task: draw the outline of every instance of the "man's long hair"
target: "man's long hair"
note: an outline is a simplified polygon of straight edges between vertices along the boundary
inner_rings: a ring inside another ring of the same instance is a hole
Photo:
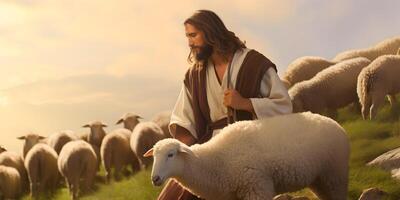
[[[199,10],[189,18],[185,20],[184,24],[189,24],[193,26],[204,33],[205,46],[206,45],[212,46],[212,50],[221,55],[226,59],[228,59],[228,56],[234,52],[239,49],[246,48],[245,43],[240,40],[235,34],[234,32],[228,30],[222,21],[214,12],[207,10]],[[192,49],[188,57],[188,62],[191,64],[196,63],[200,61],[207,62],[208,58],[206,58],[203,60],[193,60],[194,57]]]

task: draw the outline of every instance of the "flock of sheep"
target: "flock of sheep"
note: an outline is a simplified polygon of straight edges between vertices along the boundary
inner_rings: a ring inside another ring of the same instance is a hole
[[[396,37],[384,40],[374,46],[365,49],[345,51],[339,54],[331,61],[318,57],[312,57],[308,56],[299,58],[290,64],[282,79],[289,90],[289,94],[292,100],[294,112],[310,111],[315,113],[324,114],[334,118],[338,109],[353,103],[357,105],[361,104],[361,114],[364,119],[373,119],[376,115],[379,108],[384,104],[385,96],[388,96],[391,104],[395,101],[395,95],[400,92],[400,37]]]
[[[52,192],[61,184],[64,176],[65,183],[69,189],[72,199],[76,199],[80,191],[90,191],[93,185],[96,176],[102,164],[106,172],[106,182],[109,182],[112,177],[117,180],[121,179],[121,174],[127,175],[134,174],[140,170],[151,166],[152,158],[144,158],[142,155],[153,146],[156,142],[165,138],[169,138],[170,134],[167,127],[170,120],[170,112],[165,111],[158,114],[150,121],[143,122],[139,122],[140,116],[130,113],[126,114],[118,120],[116,124],[123,124],[125,128],[119,128],[108,133],[103,129],[108,126],[98,120],[82,126],[91,130],[88,133],[78,134],[71,131],[61,131],[46,137],[31,133],[17,138],[24,141],[22,156],[15,152],[7,151],[4,147],[0,147],[0,198],[10,199],[14,199],[18,197],[22,194],[29,191],[32,197],[36,197],[43,192]]]
[[[113,177],[117,181],[124,174],[135,174],[138,170],[152,166],[152,181],[154,185],[161,185],[169,178],[174,178],[195,194],[207,199],[242,199],[246,200],[269,199],[296,199],[286,195],[276,195],[309,187],[320,199],[343,200],[347,198],[350,147],[345,131],[337,122],[320,114],[336,117],[336,109],[352,104],[361,104],[361,113],[364,119],[375,117],[378,109],[384,102],[385,95],[393,104],[395,95],[400,92],[400,36],[382,41],[371,48],[347,51],[339,54],[331,61],[317,57],[302,57],[290,64],[282,79],[289,91],[295,113],[259,120],[238,122],[226,127],[215,137],[208,142],[201,145],[188,146],[171,137],[168,128],[170,113],[161,113],[151,121],[139,122],[140,117],[129,112],[116,122],[125,126],[106,134],[104,123],[97,121],[82,126],[90,129],[89,134],[76,134],[70,131],[64,131],[53,134],[46,138],[35,134],[29,134],[17,138],[25,141],[22,156],[0,147],[0,188],[4,198],[15,198],[24,192],[30,191],[33,197],[46,189],[53,190],[59,185],[62,175],[73,199],[77,199],[80,189],[89,190],[102,163],[106,172],[106,183]],[[370,189],[359,198],[366,199],[384,194],[380,190]]]

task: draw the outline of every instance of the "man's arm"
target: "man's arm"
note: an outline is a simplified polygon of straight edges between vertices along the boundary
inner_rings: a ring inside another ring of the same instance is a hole
[[[275,116],[277,115],[286,114],[292,113],[292,103],[287,89],[283,83],[274,69],[269,68],[265,74],[261,82],[260,93],[262,97],[260,98],[250,98],[252,104],[255,112],[258,119]]]
[[[253,113],[258,119],[262,118],[269,117],[281,114],[287,114],[292,112],[292,104],[286,88],[273,68],[269,68],[265,74],[261,82],[260,90],[261,98],[246,98],[242,97],[238,91],[232,89],[224,91],[224,105],[231,107],[238,110],[244,110]]]
[[[195,128],[194,123],[194,119],[193,110],[190,103],[191,99],[190,94],[184,84],[182,88],[172,113],[169,126],[169,129],[172,136],[177,139],[188,145],[194,144],[196,141],[196,137],[197,137]]]
[[[196,143],[196,140],[188,130],[176,124],[172,124],[170,125],[171,131],[171,133],[174,138],[184,143],[189,146]]]

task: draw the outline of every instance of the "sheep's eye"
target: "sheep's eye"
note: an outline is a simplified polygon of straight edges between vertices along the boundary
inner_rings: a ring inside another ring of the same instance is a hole
[[[168,155],[169,158],[173,157],[173,154],[171,153],[169,154]]]

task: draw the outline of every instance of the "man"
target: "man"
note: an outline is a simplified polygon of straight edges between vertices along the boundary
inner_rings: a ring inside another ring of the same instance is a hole
[[[187,71],[182,88],[172,114],[169,128],[173,137],[189,145],[206,142],[226,125],[235,121],[259,119],[292,112],[292,105],[287,90],[278,77],[275,65],[263,55],[253,50],[247,49],[244,43],[232,32],[227,29],[222,21],[214,12],[206,10],[199,10],[184,22],[186,35],[191,50],[188,59],[193,66]],[[176,181],[170,181],[163,190],[158,199],[163,200],[190,200],[199,198],[186,191]]]

